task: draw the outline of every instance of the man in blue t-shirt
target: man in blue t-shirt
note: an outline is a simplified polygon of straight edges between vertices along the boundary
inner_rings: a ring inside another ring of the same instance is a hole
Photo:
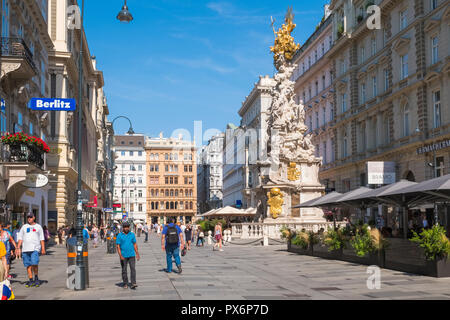
[[[122,269],[123,286],[124,290],[128,288],[127,265],[130,264],[131,276],[131,289],[135,289],[137,287],[136,280],[136,273],[135,268],[136,258],[139,262],[140,258],[136,241],[136,238],[133,232],[130,232],[130,226],[128,222],[123,222],[123,231],[117,236],[116,243],[117,247],[117,251],[119,255]]]
[[[175,225],[175,218],[169,218],[169,224],[165,225],[162,234],[161,245],[163,251],[166,251],[166,255],[167,267],[166,272],[171,274],[172,270],[172,257],[174,257],[178,270],[179,275],[182,272],[180,254],[180,248],[183,249],[184,245],[184,241],[182,231],[179,226]]]

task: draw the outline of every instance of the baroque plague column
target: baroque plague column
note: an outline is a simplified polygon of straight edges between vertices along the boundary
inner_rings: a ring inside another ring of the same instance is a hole
[[[314,208],[309,209],[291,209],[293,206],[318,197],[324,192],[324,187],[319,183],[318,172],[323,159],[315,157],[315,148],[311,142],[310,136],[305,134],[308,128],[305,124],[305,113],[304,106],[295,103],[294,82],[290,80],[296,66],[292,61],[293,56],[300,46],[295,43],[291,34],[296,26],[293,22],[292,8],[286,14],[285,22],[279,30],[274,32],[276,36],[275,43],[271,50],[274,54],[274,64],[278,72],[274,77],[276,84],[271,90],[272,100],[268,118],[268,139],[267,143],[268,160],[258,162],[262,189],[256,194],[260,204],[267,203],[266,216],[263,223],[318,223],[325,222],[322,210]]]

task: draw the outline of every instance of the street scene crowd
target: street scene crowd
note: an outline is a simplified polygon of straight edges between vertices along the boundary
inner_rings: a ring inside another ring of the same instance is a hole
[[[140,260],[139,251],[135,237],[145,237],[144,243],[148,243],[148,238],[152,235],[161,239],[161,249],[166,255],[167,267],[164,271],[172,274],[174,261],[177,268],[176,274],[182,274],[182,269],[180,255],[185,256],[193,247],[194,242],[196,247],[205,247],[206,232],[200,225],[187,223],[176,223],[176,218],[169,218],[166,224],[134,224],[127,221],[120,223],[116,222],[107,226],[103,225],[99,226],[93,224],[85,225],[83,231],[83,243],[90,245],[94,249],[109,241],[113,241],[114,249],[118,256],[121,267],[122,288],[137,289],[136,261]],[[11,268],[21,268],[21,263],[27,270],[27,279],[16,279],[15,283],[23,284],[26,288],[37,287],[43,285],[39,278],[39,263],[41,256],[46,255],[47,248],[52,245],[61,245],[66,247],[68,252],[77,245],[77,232],[74,227],[64,226],[60,227],[53,238],[46,227],[35,222],[36,217],[31,212],[27,216],[27,223],[22,226],[18,224],[13,227],[9,224],[0,224],[0,287],[2,294],[2,300],[14,300],[13,288],[10,281],[18,276],[11,272]],[[209,231],[210,243],[215,242],[211,249],[222,251],[223,231],[222,222],[217,221],[214,227],[214,238]],[[131,282],[128,281],[128,265],[130,268]]]

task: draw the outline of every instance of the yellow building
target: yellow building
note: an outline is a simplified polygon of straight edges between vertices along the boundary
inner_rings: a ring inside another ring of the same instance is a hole
[[[168,217],[176,217],[178,221],[185,223],[192,221],[192,217],[196,215],[197,211],[197,184],[196,151],[195,144],[190,141],[183,141],[181,137],[177,138],[164,138],[161,132],[160,138],[147,138],[145,144],[146,155],[147,189],[147,223],[166,223]]]

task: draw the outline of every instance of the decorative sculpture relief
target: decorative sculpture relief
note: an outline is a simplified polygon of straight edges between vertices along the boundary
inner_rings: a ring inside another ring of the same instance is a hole
[[[296,164],[297,163],[292,162],[289,164],[288,175],[288,179],[291,181],[296,181],[300,179],[300,170],[297,169]]]
[[[283,195],[280,189],[278,188],[272,188],[267,194],[268,198],[268,202],[267,202],[270,207],[270,213],[272,214],[272,218],[274,219],[278,218],[278,215],[281,215],[282,211],[282,207],[284,203]]]

